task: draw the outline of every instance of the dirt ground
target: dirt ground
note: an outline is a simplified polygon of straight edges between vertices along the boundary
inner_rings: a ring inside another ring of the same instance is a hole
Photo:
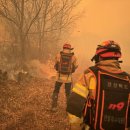
[[[51,97],[54,86],[54,80],[33,79],[27,83],[25,83],[19,84],[13,81],[9,81],[0,85],[0,130],[68,130],[68,122],[66,110],[66,102],[64,90],[64,86],[62,86],[59,96],[58,106],[58,110],[55,113],[50,111],[51,103]]]

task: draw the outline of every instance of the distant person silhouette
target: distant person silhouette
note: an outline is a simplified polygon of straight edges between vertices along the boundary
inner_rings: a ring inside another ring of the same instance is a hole
[[[57,109],[57,104],[58,96],[60,88],[64,82],[65,85],[65,88],[66,98],[68,102],[68,98],[70,94],[72,83],[72,73],[74,73],[78,66],[77,64],[77,60],[73,52],[72,53],[73,48],[71,48],[71,45],[67,43],[63,45],[63,49],[58,55],[57,53],[55,64],[55,68],[57,72],[57,79],[55,83],[55,86],[52,97],[52,103],[51,110],[55,112]]]

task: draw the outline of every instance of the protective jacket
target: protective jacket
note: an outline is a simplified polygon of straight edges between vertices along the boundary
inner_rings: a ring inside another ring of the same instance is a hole
[[[84,72],[84,73],[74,87],[68,103],[67,109],[71,125],[75,125],[79,124],[79,125],[84,122],[85,123],[90,126],[92,130],[110,130],[112,129],[125,130],[125,128],[130,127],[130,96],[130,85],[129,74],[126,73],[120,69],[119,62],[115,60],[105,60],[107,61],[102,61],[98,63],[93,67],[91,67]],[[79,128],[74,130],[81,130],[80,126]]]
[[[58,54],[57,55],[55,59],[55,68],[57,72],[57,80],[58,82],[62,82],[67,83],[72,82],[72,73],[76,71],[74,70],[76,70],[78,66],[77,63],[77,59],[74,54],[75,53],[71,53],[71,51],[66,49],[65,49]]]

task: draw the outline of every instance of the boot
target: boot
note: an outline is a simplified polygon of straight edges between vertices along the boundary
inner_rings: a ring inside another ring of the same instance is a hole
[[[58,97],[57,93],[53,93],[52,100],[51,111],[56,112],[57,110],[57,103]]]

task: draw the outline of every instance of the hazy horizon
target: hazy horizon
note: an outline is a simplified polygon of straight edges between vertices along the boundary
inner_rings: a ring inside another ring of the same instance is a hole
[[[105,0],[107,1],[101,0],[83,0],[77,9],[77,11],[82,11],[83,9],[84,13],[82,17],[76,22],[76,26],[70,38],[71,39],[67,39],[73,46],[74,47],[79,59],[83,59],[87,61],[85,62],[91,64],[90,58],[94,55],[96,47],[99,44],[103,41],[108,40],[113,40],[120,44],[120,45],[122,49],[122,60],[124,61],[122,65],[123,67],[128,68],[130,63],[129,59],[130,49],[130,35],[129,37],[130,31],[130,19],[129,15],[130,9],[130,1],[128,0]]]

